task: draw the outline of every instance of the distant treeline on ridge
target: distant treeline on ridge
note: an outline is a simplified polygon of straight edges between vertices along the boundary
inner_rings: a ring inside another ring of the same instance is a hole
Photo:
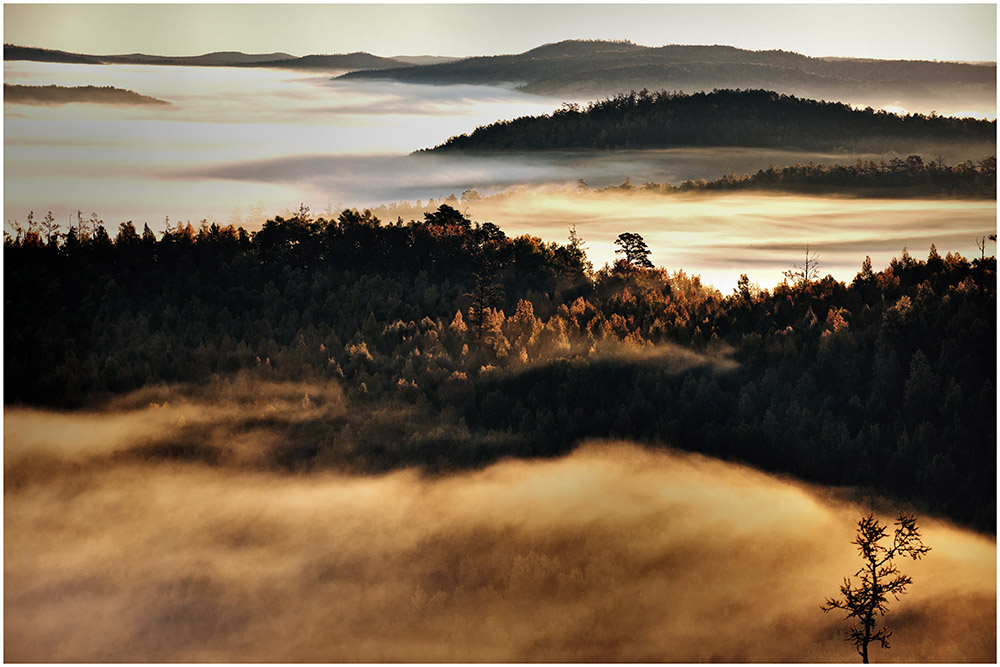
[[[733,88],[767,89],[809,98],[846,100],[879,106],[891,100],[905,108],[938,108],[960,98],[966,104],[996,106],[996,63],[968,63],[848,58],[816,58],[781,50],[749,50],[721,45],[694,45],[672,44],[652,48],[624,41],[568,40],[536,47],[520,54],[472,57],[449,63],[375,71],[361,71],[345,74],[344,78],[384,78],[408,83],[502,85],[516,83],[519,91],[536,94],[580,98],[597,98],[641,88],[694,91]]]
[[[37,104],[96,103],[101,104],[141,104],[170,105],[169,102],[129,90],[109,86],[99,87],[90,85],[86,86],[66,87],[53,85],[43,86],[34,86],[10,84],[4,83],[4,103]]]
[[[4,44],[4,61],[18,60],[83,64],[126,64],[215,67],[234,67],[335,70],[375,69],[408,66],[407,62],[360,52],[345,54],[294,56],[286,53],[250,54],[229,51],[209,53],[195,56],[162,56],[139,53],[115,55],[102,55],[82,54],[9,44]]]
[[[565,104],[550,115],[523,117],[479,127],[470,135],[459,135],[429,150],[433,152],[482,152],[584,149],[613,150],[651,148],[727,146],[785,148],[792,147],[813,150],[845,150],[877,153],[901,149],[917,142],[929,142],[992,145],[995,154],[996,122],[966,118],[954,118],[920,114],[898,115],[872,109],[856,110],[844,103],[809,100],[764,90],[727,90],[691,94],[643,91],[625,93],[586,105]]]
[[[795,192],[813,194],[854,194],[872,197],[884,196],[996,198],[996,156],[991,156],[977,162],[965,161],[955,165],[947,165],[937,161],[925,162],[920,155],[878,161],[857,159],[853,164],[795,164],[785,167],[771,166],[751,174],[729,174],[710,181],[701,179],[684,181],[678,186],[667,183],[647,182],[637,186],[627,181],[621,185],[608,187],[601,190],[656,192],[663,193],[725,191],[741,190]]]

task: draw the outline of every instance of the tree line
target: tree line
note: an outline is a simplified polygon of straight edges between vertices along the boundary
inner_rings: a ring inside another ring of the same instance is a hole
[[[547,243],[530,236],[509,237],[494,223],[476,223],[446,204],[416,220],[384,223],[368,211],[345,210],[335,219],[313,218],[305,207],[289,219],[275,217],[254,233],[227,225],[172,225],[160,234],[122,222],[113,238],[95,215],[63,233],[50,215],[5,234],[5,402],[57,407],[89,406],[157,383],[204,383],[248,373],[265,379],[339,383],[353,408],[337,422],[292,423],[281,464],[302,469],[334,463],[371,471],[413,464],[440,471],[481,466],[504,456],[558,456],[589,437],[617,437],[680,447],[821,483],[865,488],[985,530],[995,530],[996,446],[996,259],[983,253],[972,260],[932,248],[924,261],[905,252],[879,271],[867,259],[849,284],[808,272],[767,290],[742,279],[733,294],[723,294],[683,271],[655,267],[639,234],[620,234],[621,260],[594,273],[575,231],[567,244]],[[386,406],[405,407],[406,421]]]
[[[852,193],[867,196],[912,196],[996,198],[996,155],[976,162],[968,160],[955,165],[945,165],[942,159],[926,162],[918,154],[905,157],[879,161],[859,159],[848,165],[804,164],[798,163],[784,167],[771,166],[751,174],[729,174],[710,181],[702,179],[684,181],[678,187],[668,183],[648,182],[636,187],[627,181],[621,185],[603,189],[625,191],[634,190],[665,193],[679,192],[755,190],[795,192],[814,194],[833,193]]]
[[[454,136],[429,152],[480,152],[584,149],[613,150],[692,146],[795,147],[811,150],[844,150],[879,153],[906,148],[920,142],[992,144],[995,148],[996,121],[917,114],[898,115],[870,108],[857,110],[844,103],[811,100],[764,90],[725,89],[691,94],[644,90],[624,93],[585,105],[567,103],[550,115],[526,116],[478,127],[472,133]]]
[[[66,87],[53,85],[41,86],[18,85],[5,83],[3,89],[5,103],[28,104],[64,104],[77,102],[115,104],[145,104],[168,105],[171,103],[153,97],[140,94],[134,91],[108,86],[84,86]]]

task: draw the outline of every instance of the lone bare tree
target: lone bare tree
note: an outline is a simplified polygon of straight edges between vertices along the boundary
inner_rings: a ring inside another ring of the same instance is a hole
[[[878,617],[884,616],[887,611],[887,597],[891,594],[896,601],[912,581],[910,577],[899,572],[894,562],[895,557],[904,555],[918,561],[931,547],[924,546],[917,529],[915,517],[901,513],[895,525],[891,547],[882,546],[881,542],[886,535],[887,526],[882,526],[871,514],[859,520],[856,539],[852,543],[857,545],[864,564],[854,575],[860,580],[857,585],[852,584],[851,579],[846,577],[839,591],[844,598],[828,598],[822,608],[824,612],[839,609],[847,612],[847,620],[856,619],[848,631],[845,640],[854,643],[863,663],[869,663],[868,647],[871,642],[878,641],[883,649],[890,648],[889,639],[893,632],[886,624],[878,628]]]
[[[795,265],[790,269],[782,272],[784,276],[795,284],[802,282],[809,282],[819,277],[819,268],[818,255],[811,252],[808,244],[804,246],[805,256],[804,263]]]
[[[985,251],[987,244],[987,238],[991,241],[996,241],[997,235],[995,234],[990,234],[988,237],[984,236],[976,240],[977,247],[981,252],[981,260],[985,260]]]

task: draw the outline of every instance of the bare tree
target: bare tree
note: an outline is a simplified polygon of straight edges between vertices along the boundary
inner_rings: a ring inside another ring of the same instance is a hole
[[[981,252],[981,260],[985,260],[985,251],[987,243],[987,238],[991,241],[996,241],[996,234],[990,234],[988,237],[984,236],[976,240],[977,247]]]
[[[805,282],[809,282],[819,277],[819,268],[818,255],[811,252],[808,244],[804,247],[805,255],[804,263],[794,265],[792,269],[783,271],[783,275],[794,283]]]
[[[845,579],[839,591],[844,598],[828,598],[822,608],[824,612],[839,609],[847,612],[847,620],[856,619],[848,631],[845,639],[854,643],[863,663],[869,663],[868,647],[871,642],[879,642],[882,648],[888,649],[892,630],[886,625],[878,626],[878,617],[884,616],[887,611],[887,599],[890,594],[896,601],[913,579],[901,573],[893,562],[896,556],[907,556],[917,561],[931,549],[923,545],[916,524],[915,517],[901,513],[895,525],[891,547],[882,546],[881,541],[886,535],[887,527],[880,524],[871,514],[859,520],[856,539],[852,543],[857,545],[864,564],[854,575],[860,580],[857,585],[852,584],[850,577]]]

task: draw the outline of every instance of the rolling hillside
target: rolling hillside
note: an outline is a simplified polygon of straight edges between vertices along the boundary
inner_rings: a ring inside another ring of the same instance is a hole
[[[32,86],[5,84],[3,88],[5,104],[21,104],[48,105],[74,103],[88,103],[126,105],[148,104],[159,105],[170,105],[170,103],[160,99],[140,94],[133,91],[109,86],[101,87],[89,86],[66,87],[53,85],[45,86]]]
[[[405,62],[360,52],[346,54],[294,56],[286,53],[250,54],[239,52],[216,52],[195,56],[163,56],[138,53],[117,55],[96,55],[68,53],[63,51],[43,49],[4,44],[4,61],[27,60],[31,61],[94,64],[136,64],[149,65],[259,67],[297,69],[313,69],[334,71],[399,67]]]
[[[781,50],[752,51],[726,46],[670,45],[650,48],[626,42],[612,42],[572,40],[546,45],[515,55],[474,57],[450,63],[392,69],[379,72],[351,72],[345,78],[384,78],[411,83],[450,84],[516,85],[523,91],[542,95],[596,97],[645,88],[694,92],[725,88],[761,88],[805,97],[848,101],[854,104],[880,106],[891,103],[913,109],[949,108],[958,105],[985,105],[995,109],[996,91],[996,65],[986,64],[834,58],[815,58]]]
[[[651,93],[644,91],[620,95],[586,106],[567,105],[550,115],[517,118],[477,128],[471,135],[454,136],[431,152],[480,152],[591,149],[634,149],[691,146],[734,146],[870,152],[907,151],[917,144],[942,143],[967,145],[970,151],[995,152],[996,123],[980,120],[914,115],[904,116],[871,110],[855,110],[844,104],[803,99],[764,90],[726,90],[688,95],[663,92]]]

